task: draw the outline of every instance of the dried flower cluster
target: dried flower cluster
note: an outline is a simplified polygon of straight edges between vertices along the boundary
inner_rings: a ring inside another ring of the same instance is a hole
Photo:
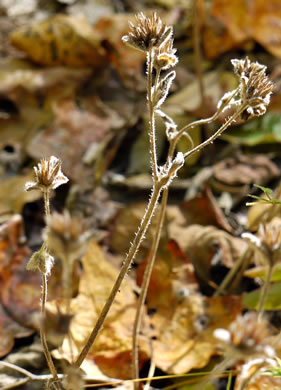
[[[243,315],[238,316],[230,325],[228,329],[215,329],[214,336],[221,341],[226,353],[238,360],[247,361],[245,360],[261,357],[273,357],[275,354],[274,350],[269,342],[269,338],[272,334],[268,322],[264,319],[258,320],[258,316],[256,312],[249,312]]]
[[[49,157],[49,158],[41,160],[37,167],[34,167],[35,175],[35,181],[29,182],[26,183],[25,188],[26,191],[33,190],[41,190],[43,193],[51,189],[55,189],[61,185],[68,182],[68,178],[62,173],[61,168],[61,160],[53,156]]]
[[[248,57],[243,60],[239,60],[235,59],[231,60],[234,68],[234,72],[238,75],[240,82],[240,105],[247,104],[248,106],[246,110],[247,115],[244,117],[247,119],[254,116],[258,116],[262,115],[266,112],[266,108],[270,101],[270,97],[273,90],[273,85],[266,75],[266,66],[262,65],[257,62],[254,63],[250,61]]]
[[[174,67],[177,64],[178,60],[177,56],[175,54],[177,50],[173,47],[173,42],[172,35],[171,35],[168,40],[167,38],[162,45],[157,49],[154,62],[154,67],[158,70],[166,70],[170,68],[170,67]]]
[[[139,50],[144,51],[149,51],[152,47],[157,48],[167,40],[172,34],[172,28],[167,26],[162,21],[158,15],[154,12],[151,18],[146,17],[142,12],[135,16],[137,24],[136,26],[130,22],[129,23],[131,30],[128,35],[122,37],[123,42]]]
[[[47,225],[44,231],[43,236],[47,243],[48,248],[54,255],[67,262],[71,262],[79,258],[83,253],[86,248],[92,233],[87,230],[87,226],[81,218],[77,217],[72,217],[66,209],[62,214],[55,212],[49,217],[47,217]]]

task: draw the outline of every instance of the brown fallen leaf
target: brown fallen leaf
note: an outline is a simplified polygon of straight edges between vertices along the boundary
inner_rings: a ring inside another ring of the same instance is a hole
[[[218,327],[227,326],[241,310],[242,306],[240,297],[213,298],[205,298],[197,290],[197,285],[194,274],[194,269],[189,259],[180,249],[174,241],[170,241],[167,245],[161,246],[155,261],[147,296],[147,306],[153,310],[151,317],[153,332],[153,360],[157,367],[170,374],[181,374],[195,368],[205,367],[212,355],[216,353],[217,344],[212,332]],[[141,284],[146,261],[138,267],[137,281]]]
[[[31,255],[31,251],[27,246],[25,242],[24,230],[22,217],[19,215],[15,215],[6,223],[0,226],[0,301],[6,311],[12,315],[13,320],[25,327],[38,328],[38,314],[41,296],[41,287],[42,283],[41,276],[39,272],[26,271],[26,265]],[[49,297],[51,300],[55,296],[60,296],[61,292],[60,281],[60,275],[54,272],[49,282]]]
[[[144,214],[146,206],[145,202],[132,203],[121,209],[116,218],[111,240],[111,249],[117,253],[123,254],[127,251],[142,218]],[[142,242],[141,251],[138,257],[142,257],[146,256],[147,248],[149,248],[153,238],[153,233],[157,217],[155,217],[152,222],[146,234],[146,239]],[[157,210],[155,215],[157,216]],[[145,251],[142,250],[145,247]]]
[[[237,48],[250,41],[254,40],[263,46],[272,54],[277,57],[281,58],[281,51],[280,38],[281,34],[279,26],[279,21],[281,17],[281,10],[279,0],[258,0],[249,3],[242,0],[229,1],[213,0],[211,15],[207,25],[204,30],[203,41],[205,53],[209,58],[213,58],[226,51]]]
[[[213,194],[209,186],[205,185],[203,192],[192,199],[183,202],[180,206],[186,221],[186,225],[194,224],[207,225],[212,225],[224,229],[230,233],[234,231],[225,217],[222,211],[219,207]]]
[[[24,51],[32,61],[42,65],[52,66],[63,65],[74,67],[83,67],[90,66],[96,69],[100,67],[104,61],[104,51],[97,41],[93,30],[86,18],[79,16],[56,15],[49,19],[31,26],[30,25],[20,28],[12,33],[10,38],[13,45],[17,48]]]
[[[0,302],[0,358],[8,354],[12,349],[14,345],[15,338],[21,338],[29,336],[34,332],[32,329],[29,329],[21,325],[11,317],[3,307]]]
[[[70,361],[78,355],[90,333],[105,302],[108,297],[109,293],[118,274],[118,270],[106,261],[103,251],[93,240],[89,245],[88,249],[82,260],[84,270],[84,274],[81,278],[78,296],[71,301],[71,312],[74,316],[70,328],[70,333],[72,341],[71,347],[69,343],[69,337],[65,338],[61,349],[55,353],[55,357],[64,358]],[[90,351],[88,357],[94,359],[99,368],[107,375],[117,378],[131,378],[131,357],[132,335],[133,324],[135,313],[136,297],[133,291],[134,284],[128,277],[123,283],[119,293],[114,302],[102,329],[94,345]],[[148,358],[149,350],[147,345],[141,337],[140,352],[140,366]]]
[[[279,176],[280,174],[280,170],[276,164],[271,161],[268,157],[261,155],[253,155],[249,156],[243,155],[238,155],[240,156],[226,158],[213,166],[213,176],[210,181],[212,187],[220,192],[225,191],[243,195],[248,193],[251,185],[255,184],[266,185],[271,180]]]
[[[202,368],[208,363],[210,359],[217,351],[217,343],[213,335],[214,329],[228,326],[242,310],[242,302],[240,297],[204,298],[198,294],[190,294],[182,303],[175,306],[170,306],[170,310],[158,310],[152,317],[152,322],[156,339],[153,343],[154,361],[157,367],[170,374],[180,374],[185,373],[195,368]]]
[[[98,99],[92,101],[92,109],[81,109],[72,97],[66,97],[58,101],[53,104],[55,119],[54,123],[49,126],[35,136],[28,145],[27,150],[32,157],[37,159],[54,154],[63,161],[64,171],[69,178],[82,184],[83,180],[88,183],[88,176],[93,176],[93,168],[84,163],[83,158],[91,145],[98,145],[103,143],[108,137],[112,138],[114,134],[112,130],[112,117],[108,116],[98,105]]]
[[[210,277],[210,272],[211,266],[218,263],[223,264],[230,269],[239,257],[246,249],[248,245],[244,240],[233,236],[226,232],[211,226],[191,225],[187,227],[183,227],[179,225],[174,224],[170,230],[170,237],[175,240],[183,251],[191,260],[195,268],[196,274],[201,282],[208,284]]]
[[[30,174],[23,176],[17,176],[9,178],[2,179],[0,189],[0,220],[9,220],[9,216],[16,214],[21,213],[24,205],[29,202],[32,202],[39,199],[42,195],[38,192],[34,191],[27,192],[24,187],[26,182],[32,180],[34,175],[32,171]],[[9,194],[9,196],[6,195]]]

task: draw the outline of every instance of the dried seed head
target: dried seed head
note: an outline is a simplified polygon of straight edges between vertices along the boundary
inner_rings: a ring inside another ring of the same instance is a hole
[[[136,27],[133,23],[129,23],[131,30],[128,35],[122,37],[123,42],[139,50],[144,51],[149,51],[152,47],[157,48],[172,36],[172,27],[167,25],[163,23],[159,16],[154,12],[151,18],[147,17],[141,12],[135,16],[137,24]]]
[[[35,181],[26,183],[25,188],[26,191],[33,190],[40,190],[44,192],[51,189],[55,189],[61,185],[68,182],[68,178],[62,173],[61,168],[61,160],[53,156],[46,159],[42,159],[38,165],[34,167],[35,175]]]
[[[87,230],[87,227],[82,218],[76,217],[71,217],[68,211],[66,209],[62,214],[55,212],[47,218],[47,225],[42,235],[47,242],[48,247],[52,253],[63,261],[68,262],[72,262],[80,257],[86,249],[90,238],[93,234]]]
[[[176,51],[177,50],[173,48],[173,39],[169,38],[158,48],[156,54],[154,63],[154,67],[157,69],[162,70],[166,70],[176,65],[178,61],[178,59],[176,55],[175,56]]]
[[[270,101],[270,97],[273,90],[273,85],[266,75],[266,66],[262,65],[257,62],[254,63],[250,61],[248,57],[246,57],[245,60],[239,60],[235,59],[231,60],[234,67],[234,71],[238,76],[240,80],[240,104],[248,103],[248,107],[243,114],[244,119],[248,119],[255,116],[259,116],[264,114],[268,105]]]
[[[54,258],[48,253],[46,249],[43,244],[40,250],[34,253],[31,257],[26,266],[26,269],[29,270],[34,271],[39,270],[42,274],[49,275],[52,267],[54,263]]]
[[[270,357],[274,356],[274,351],[269,342],[269,338],[272,334],[270,330],[268,322],[264,319],[258,320],[258,314],[254,312],[249,312],[244,315],[239,315],[231,324],[228,329],[215,329],[214,336],[222,342],[225,349],[231,356],[238,360],[246,360],[259,357]]]

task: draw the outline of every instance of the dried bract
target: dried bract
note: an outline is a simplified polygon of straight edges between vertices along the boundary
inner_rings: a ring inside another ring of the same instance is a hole
[[[239,315],[230,325],[228,329],[215,329],[214,336],[221,341],[226,353],[238,360],[245,360],[261,357],[273,357],[275,354],[274,350],[270,344],[269,337],[272,336],[268,322],[263,318],[258,321],[258,314],[254,312],[249,312],[244,315]]]
[[[242,105],[247,104],[248,106],[246,110],[243,114],[244,119],[248,119],[255,116],[259,116],[264,114],[268,105],[270,101],[270,97],[273,90],[273,85],[266,75],[266,66],[262,65],[257,62],[254,63],[250,61],[248,57],[246,57],[245,60],[239,60],[235,59],[231,60],[234,67],[234,71],[238,76],[240,80],[240,101],[235,102]]]
[[[175,66],[177,64],[178,60],[177,56],[175,55],[176,51],[176,50],[173,46],[173,39],[170,38],[165,41],[157,50],[154,63],[154,67],[157,69],[162,70],[166,70],[170,68]]]
[[[154,106],[157,109],[163,104],[169,92],[172,82],[174,79],[176,75],[175,71],[172,71],[165,75],[156,86],[152,88],[152,98]]]
[[[122,37],[123,42],[139,50],[144,51],[148,51],[152,48],[157,48],[172,36],[172,27],[168,26],[164,23],[162,21],[158,15],[154,12],[151,18],[147,17],[141,12],[135,16],[137,24],[136,27],[133,23],[129,23],[131,30],[128,35]]]
[[[27,264],[26,267],[27,270],[34,271],[39,270],[42,274],[49,275],[51,271],[51,269],[54,263],[54,258],[48,253],[46,249],[43,244],[41,249],[33,254]]]
[[[55,189],[61,185],[68,182],[68,178],[62,173],[61,168],[61,160],[53,156],[46,159],[42,159],[38,165],[34,167],[35,175],[35,181],[29,182],[26,183],[25,188],[26,191],[33,190],[40,190],[44,192],[51,189]]]
[[[89,241],[92,235],[92,233],[88,230],[86,225],[80,217],[72,217],[66,209],[62,214],[56,212],[47,217],[47,225],[43,232],[43,236],[47,243],[49,249],[53,254],[61,259],[61,260],[71,262],[79,258],[86,249]]]

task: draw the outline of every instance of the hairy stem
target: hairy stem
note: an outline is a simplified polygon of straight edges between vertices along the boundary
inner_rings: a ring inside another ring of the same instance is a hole
[[[106,302],[100,314],[96,324],[93,329],[85,345],[77,359],[74,364],[75,367],[79,367],[83,362],[96,339],[100,330],[102,327],[106,317],[124,278],[127,273],[130,266],[135,257],[141,243],[145,236],[145,234],[150,223],[156,207],[162,188],[160,185],[155,185],[153,190],[149,203],[144,216],[126,257],[116,281]]]
[[[53,362],[47,343],[46,338],[44,326],[44,321],[46,313],[46,309],[45,308],[47,300],[47,275],[42,272],[42,289],[41,308],[41,312],[40,333],[40,337],[43,349],[49,368],[54,380],[54,388],[58,390],[62,389],[62,385],[59,381],[56,369]],[[47,219],[50,215],[49,192],[48,188],[44,193],[44,200],[45,212]],[[42,245],[46,247],[46,241]]]
[[[46,189],[44,192],[44,199],[45,213],[46,217],[49,217],[50,215],[50,206],[49,193],[49,189]]]
[[[44,327],[44,323],[43,321],[45,317],[45,307],[47,300],[47,277],[46,275],[42,273],[42,289],[41,308],[41,312],[40,333],[40,337],[44,353],[51,373],[53,377],[54,381],[59,381],[58,377],[57,372],[55,367],[47,344]],[[62,388],[58,382],[54,383],[54,387],[59,390]]]
[[[152,99],[153,70],[154,54],[154,49],[151,49],[148,53],[147,64],[148,68],[147,87],[148,110],[149,114],[149,132],[150,150],[151,154],[152,170],[154,183],[157,181],[158,177],[157,152],[156,147],[155,120],[155,108]],[[157,80],[159,77],[159,72],[157,72]]]
[[[137,304],[136,316],[135,318],[133,332],[132,357],[133,369],[133,378],[138,380],[139,376],[139,371],[138,348],[138,339],[140,328],[144,304],[147,294],[149,284],[151,277],[152,272],[161,235],[162,228],[164,220],[168,196],[168,188],[166,188],[163,193],[161,204],[160,212],[157,223],[156,232],[155,232],[151,250],[147,263],[144,274],[139,298]],[[135,390],[139,389],[139,383],[135,381],[134,386]]]
[[[205,141],[189,151],[184,154],[184,158],[186,159],[191,155],[199,151],[205,147],[210,144],[223,133],[226,129],[227,128],[236,120],[247,107],[247,105],[243,105],[217,130],[214,134]]]

